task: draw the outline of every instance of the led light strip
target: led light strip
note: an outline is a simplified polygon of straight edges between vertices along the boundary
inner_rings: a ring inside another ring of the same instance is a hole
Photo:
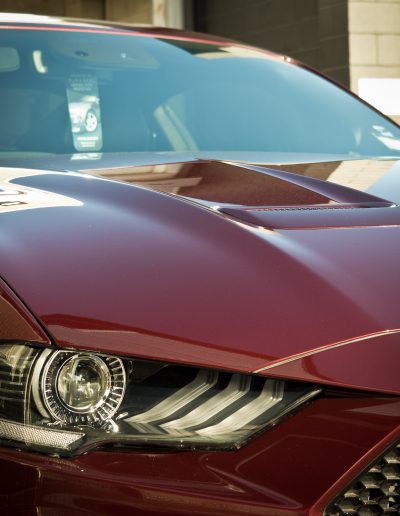
[[[234,374],[226,388],[181,418],[170,421],[161,425],[161,427],[171,432],[190,429],[190,427],[201,425],[237,401],[248,393],[250,389],[251,381],[250,377],[237,374]]]
[[[213,371],[200,370],[195,379],[166,399],[162,401],[151,409],[145,412],[123,420],[131,425],[136,427],[136,423],[142,424],[155,422],[173,414],[209,390],[217,383],[218,377],[218,373]]]
[[[241,429],[269,410],[283,399],[284,389],[284,382],[277,382],[273,380],[266,380],[264,387],[259,396],[252,401],[246,404],[229,416],[218,423],[214,425],[197,430],[197,434],[210,437],[217,436],[221,434],[230,433]]]
[[[209,438],[220,438],[224,435],[243,430],[254,421],[282,401],[284,394],[284,382],[267,379],[256,397],[248,399],[248,395],[251,389],[251,376],[233,374],[227,386],[212,397],[201,403],[200,396],[214,386],[218,379],[218,374],[211,371],[200,370],[194,380],[149,410],[124,420],[132,426],[138,433],[162,437],[162,436],[178,434],[183,437],[192,434]],[[173,417],[176,413],[184,409],[193,402],[197,402],[196,406],[180,417]],[[165,421],[158,425],[157,421]]]

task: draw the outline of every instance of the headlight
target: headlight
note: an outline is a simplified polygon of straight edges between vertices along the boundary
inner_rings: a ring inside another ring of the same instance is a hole
[[[277,422],[280,418],[317,394],[320,389],[308,384],[269,379],[264,377],[118,357],[90,352],[57,350],[21,344],[0,345],[0,443],[53,454],[70,455],[106,444],[146,446],[170,446],[182,448],[237,449],[255,435]]]
[[[47,358],[43,371],[41,361],[35,366],[34,371],[33,393],[36,405],[44,417],[48,415],[65,424],[96,425],[96,423],[111,419],[118,409],[123,399],[126,385],[125,367],[121,359],[114,357],[64,351],[43,353],[43,359]]]

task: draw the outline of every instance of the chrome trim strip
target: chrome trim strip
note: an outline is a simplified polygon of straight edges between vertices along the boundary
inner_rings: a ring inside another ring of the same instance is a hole
[[[259,373],[264,371],[270,369],[310,356],[326,351],[349,345],[355,343],[376,338],[382,336],[400,333],[400,329],[393,329],[379,332],[360,337],[350,339],[336,343],[327,345],[304,352],[270,364],[261,368],[254,370],[253,373]]]

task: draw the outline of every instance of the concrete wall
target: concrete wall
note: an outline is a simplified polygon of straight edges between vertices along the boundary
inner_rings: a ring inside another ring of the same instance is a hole
[[[108,20],[117,21],[124,21],[128,23],[139,23],[152,24],[152,2],[148,0],[104,0],[105,10],[104,18]]]
[[[46,0],[0,0],[0,11],[11,12],[20,12],[61,16],[67,16],[80,18],[105,19],[130,23],[149,24],[179,28],[183,28],[185,21],[184,14],[184,0]],[[190,0],[187,5],[191,5]]]
[[[400,85],[400,0],[349,0],[348,8],[349,36],[350,87],[354,92],[362,94],[359,87],[359,80],[372,78],[379,79],[399,79],[396,83]],[[392,99],[396,102],[388,103],[385,98],[376,105],[382,109],[385,104],[389,104],[385,112],[390,115],[398,122],[400,122],[400,102]],[[400,97],[400,88],[395,96]],[[381,85],[382,95],[386,94]],[[365,98],[373,102],[373,98]]]
[[[400,0],[349,0],[349,48],[351,71],[351,88],[357,92],[358,79],[362,77],[400,77]]]
[[[346,86],[350,85],[349,66],[348,33],[348,21],[347,0],[318,0],[317,4],[318,8],[318,24],[319,50],[317,68]]]
[[[104,17],[104,4],[103,0],[53,0],[49,1],[37,0],[0,0],[0,11],[7,12],[19,12],[37,14],[42,14],[58,16],[68,16],[94,18],[100,19]]]

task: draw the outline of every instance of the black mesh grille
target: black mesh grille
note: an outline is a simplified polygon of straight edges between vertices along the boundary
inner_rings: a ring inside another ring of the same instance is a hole
[[[253,208],[251,211],[299,211],[317,211],[334,210],[355,209],[359,210],[362,209],[366,209],[363,207],[352,205],[347,206],[343,205],[325,205],[323,206],[303,206],[277,207]]]
[[[374,463],[362,474],[335,500],[329,505],[325,511],[325,516],[331,516],[352,515],[356,516],[389,515],[400,515],[400,443],[397,443]]]

